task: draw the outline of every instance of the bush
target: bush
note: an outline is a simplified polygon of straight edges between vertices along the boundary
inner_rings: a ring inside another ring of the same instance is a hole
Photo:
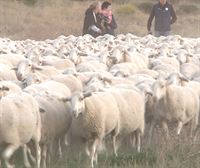
[[[150,13],[153,6],[153,3],[149,2],[142,2],[144,3],[140,3],[138,6],[138,8],[142,11],[146,13]]]
[[[35,5],[38,0],[22,0],[22,1],[24,4],[32,6]]]
[[[129,4],[125,4],[121,5],[117,8],[116,12],[120,14],[132,14],[136,12],[136,8],[133,4],[127,3]]]
[[[190,14],[196,12],[198,12],[200,10],[196,5],[190,4],[183,4],[179,6],[178,12],[181,13],[185,13]]]

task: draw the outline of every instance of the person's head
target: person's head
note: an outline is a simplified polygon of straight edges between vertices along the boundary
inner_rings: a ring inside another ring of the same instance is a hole
[[[161,5],[165,5],[167,1],[168,0],[159,0],[159,1]]]
[[[102,2],[96,1],[92,3],[89,8],[96,13],[99,13],[101,10],[101,3]]]
[[[107,1],[104,1],[101,6],[101,9],[104,10],[110,8],[111,8],[111,3]]]

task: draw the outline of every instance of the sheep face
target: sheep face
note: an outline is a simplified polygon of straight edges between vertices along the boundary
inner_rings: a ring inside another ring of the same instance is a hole
[[[156,101],[158,101],[163,98],[166,92],[166,81],[162,80],[158,80],[160,81],[156,81],[153,86],[153,99]]]
[[[71,99],[71,105],[72,113],[76,119],[77,117],[78,119],[79,115],[83,114],[85,110],[85,106],[83,93],[76,93],[78,94],[74,94]]]
[[[71,107],[72,113],[76,119],[77,118],[80,116],[80,115],[85,113],[85,98],[91,96],[91,93],[87,92],[88,93],[77,92],[79,93],[75,93],[72,97],[70,101],[71,101]]]
[[[26,76],[30,73],[32,69],[32,65],[33,65],[31,61],[29,60],[24,60],[22,61],[18,64],[18,65],[16,73],[16,75],[18,79],[18,80],[22,81],[21,80],[25,79]]]
[[[188,83],[188,79],[185,79],[187,78],[182,75],[183,74],[177,73],[173,73],[169,75],[167,79],[168,84],[179,85],[183,86],[187,84]]]
[[[17,67],[16,71],[16,75],[18,79],[19,80],[21,81],[25,79],[28,75],[29,74],[32,72],[34,72],[36,70],[42,70],[41,66],[39,66],[31,62],[33,61],[27,59],[25,60],[20,61]]]
[[[3,96],[7,95],[6,92],[8,92],[10,89],[6,86],[0,84],[0,100]]]

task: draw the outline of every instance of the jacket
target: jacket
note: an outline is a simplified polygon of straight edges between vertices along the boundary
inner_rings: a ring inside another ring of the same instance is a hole
[[[117,25],[114,17],[112,14],[112,20],[109,24],[106,20],[104,23],[104,27],[103,25],[104,29],[103,35],[104,34],[109,34],[114,36],[115,34],[114,29],[118,28],[117,27]]]
[[[162,6],[160,3],[160,2],[155,5],[154,5],[148,20],[147,27],[148,31],[152,30],[151,29],[151,26],[153,18],[155,17],[155,28],[154,26],[155,31],[166,32],[171,30],[171,26],[170,25],[174,23],[177,19],[177,17],[174,10],[172,5],[167,2],[166,3],[166,4]]]
[[[89,28],[92,26],[95,26],[100,29],[101,29],[100,22],[99,14],[95,14],[90,8],[88,8],[85,13],[85,16],[83,26],[83,33],[82,33],[83,35],[88,34],[92,35],[93,37],[97,37],[97,36],[101,34],[98,32],[93,31]]]

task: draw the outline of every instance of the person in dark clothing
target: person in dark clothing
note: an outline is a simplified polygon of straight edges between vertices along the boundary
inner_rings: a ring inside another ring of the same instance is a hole
[[[155,25],[154,29],[155,29],[154,35],[157,37],[162,36],[166,36],[170,35],[171,28],[171,24],[173,24],[177,19],[177,18],[176,14],[172,5],[167,2],[167,0],[159,0],[159,2],[153,6],[151,13],[149,17],[147,25],[147,29],[149,34],[152,34],[151,30],[151,26],[154,16],[155,18]]]
[[[92,35],[94,37],[98,37],[96,36],[102,35],[101,24],[101,19],[100,15],[101,9],[101,3],[97,1],[90,5],[90,7],[86,10],[85,15],[83,27],[83,35],[88,34]]]
[[[114,17],[112,13],[111,7],[111,3],[107,1],[106,1],[102,3],[101,8],[101,13],[103,18],[102,20],[103,24],[102,22],[103,28],[103,34],[109,34],[114,36],[115,34],[114,29],[118,28],[117,27],[117,25]]]

